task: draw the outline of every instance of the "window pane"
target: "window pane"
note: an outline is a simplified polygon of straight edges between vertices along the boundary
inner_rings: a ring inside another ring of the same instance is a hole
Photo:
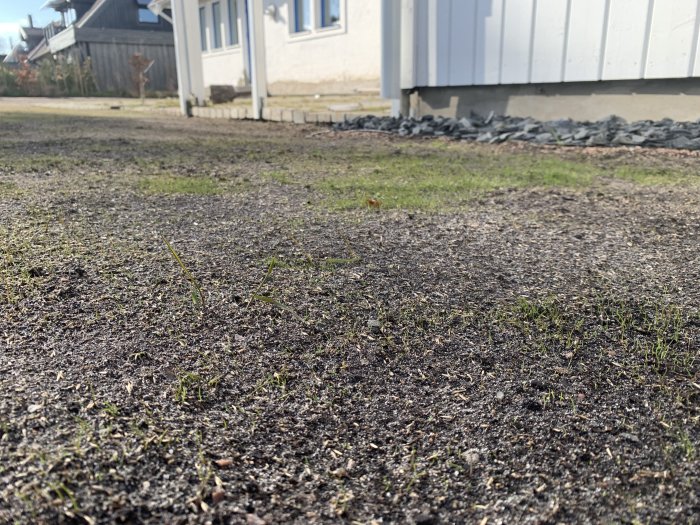
[[[295,32],[300,32],[312,30],[311,17],[311,0],[294,0],[295,12]]]
[[[323,27],[329,27],[337,25],[340,23],[340,0],[321,0],[321,21]]]
[[[140,8],[138,11],[138,19],[140,23],[148,23],[155,24],[159,23],[158,16],[153,13],[148,9]]]
[[[235,45],[239,44],[238,31],[237,0],[228,0],[228,45]]]
[[[222,47],[221,34],[221,23],[220,2],[214,2],[212,5],[213,36],[213,47],[218,48]]]
[[[206,12],[204,7],[200,7],[199,10],[201,47],[202,51],[206,51],[208,47],[207,45],[206,26]]]

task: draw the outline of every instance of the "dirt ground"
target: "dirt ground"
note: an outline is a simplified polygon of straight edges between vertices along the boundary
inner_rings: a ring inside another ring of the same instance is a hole
[[[266,123],[185,120],[164,115],[98,113],[83,115],[0,112],[0,523],[482,523],[700,523],[700,468],[700,191],[697,155],[636,149],[569,150],[408,140],[367,133],[336,133],[322,128]],[[380,175],[392,166],[429,166],[434,176],[466,165],[477,177],[484,167],[509,175],[491,187],[422,185],[418,197],[442,191],[438,206],[399,198],[416,179],[399,174],[377,195],[352,181]],[[538,183],[544,169],[556,175]]]

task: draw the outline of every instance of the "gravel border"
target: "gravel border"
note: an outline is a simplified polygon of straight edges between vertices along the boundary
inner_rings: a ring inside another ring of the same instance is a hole
[[[496,115],[492,112],[485,118],[473,113],[469,118],[453,118],[426,116],[419,119],[369,116],[358,117],[334,124],[334,129],[344,131],[353,130],[380,131],[405,136],[443,136],[484,143],[501,143],[507,141],[520,141],[542,144],[566,146],[635,146],[695,150],[700,150],[700,122],[679,122],[669,119],[657,121],[646,120],[629,123],[621,117],[611,116],[594,122],[566,119],[547,121],[540,121],[536,119]]]

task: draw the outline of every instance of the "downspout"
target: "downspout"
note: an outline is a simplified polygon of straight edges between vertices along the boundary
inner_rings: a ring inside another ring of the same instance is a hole
[[[261,119],[264,102],[267,97],[266,61],[265,52],[264,19],[263,0],[246,0],[247,14],[247,27],[248,31],[251,56],[250,64],[252,109],[254,119]]]
[[[411,116],[410,94],[416,88],[415,65],[416,59],[415,34],[416,28],[415,11],[415,4],[416,0],[401,0],[401,9],[400,48],[400,77],[401,99],[401,115],[405,117]]]
[[[400,85],[401,69],[401,0],[381,0],[381,97],[392,100],[392,106],[391,113],[393,117],[399,117],[400,111],[401,89]]]

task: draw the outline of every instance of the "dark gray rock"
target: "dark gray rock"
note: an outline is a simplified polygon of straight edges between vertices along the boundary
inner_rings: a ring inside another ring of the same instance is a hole
[[[646,140],[646,138],[640,135],[621,132],[613,138],[611,143],[615,145],[627,145],[634,146],[643,144]]]
[[[230,85],[212,85],[207,88],[206,98],[214,104],[226,103],[234,100],[237,94],[234,86]]]
[[[430,514],[420,514],[415,517],[414,521],[415,525],[437,525],[438,521],[436,517]]]
[[[589,146],[604,146],[609,144],[608,133],[604,131],[601,131],[590,137],[586,143]]]
[[[665,146],[670,148],[685,149],[689,149],[692,143],[691,139],[684,136],[679,136],[666,142]]]
[[[367,326],[369,330],[373,333],[377,334],[381,332],[381,326],[382,328],[381,322],[375,319],[369,319],[367,322]]]
[[[578,128],[573,136],[574,140],[581,140],[586,139],[588,138],[590,134],[590,130],[586,128]]]

